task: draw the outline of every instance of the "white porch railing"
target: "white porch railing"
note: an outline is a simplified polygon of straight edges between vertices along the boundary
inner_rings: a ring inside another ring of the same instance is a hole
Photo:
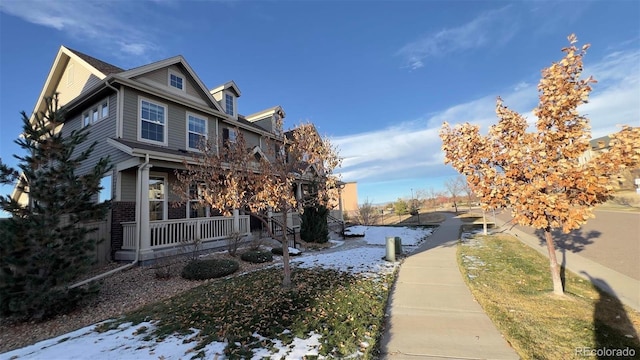
[[[214,217],[187,219],[178,219],[154,221],[150,221],[150,249],[157,249],[175,246],[186,242],[188,243],[198,238],[203,242],[222,239],[230,237],[233,232],[234,217],[219,217]],[[135,250],[136,246],[136,238],[135,234],[136,222],[123,222],[123,250]],[[241,235],[246,235],[250,234],[249,215],[239,215],[239,231]]]
[[[297,212],[292,212],[288,213],[289,217],[288,218],[288,222],[287,226],[291,228],[295,227],[299,227],[301,224],[301,218],[299,213]],[[283,222],[283,213],[272,213],[271,218],[280,224],[284,223]]]

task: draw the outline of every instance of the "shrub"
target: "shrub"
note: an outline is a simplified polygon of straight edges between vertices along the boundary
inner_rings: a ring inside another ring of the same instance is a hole
[[[206,260],[192,260],[182,269],[182,277],[189,280],[201,280],[226,276],[231,274],[238,270],[239,266],[237,261],[226,259],[210,259]]]
[[[241,255],[241,259],[248,262],[255,263],[260,263],[269,262],[273,260],[273,255],[272,253],[267,251],[251,250],[246,252]]]
[[[282,256],[283,254],[283,248],[281,247],[276,247],[271,249],[271,253],[275,255],[279,255]],[[301,255],[301,252],[298,251],[292,252],[290,249],[289,254],[291,256],[296,256]]]

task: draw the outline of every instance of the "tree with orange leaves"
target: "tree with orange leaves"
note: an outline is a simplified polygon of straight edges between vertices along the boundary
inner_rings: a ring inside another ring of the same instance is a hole
[[[294,210],[303,211],[305,206],[326,205],[337,197],[337,177],[332,171],[342,163],[336,149],[329,140],[320,136],[314,126],[310,123],[302,124],[287,133],[282,132],[282,120],[277,120],[275,134],[281,134],[262,138],[262,155],[248,148],[241,132],[237,131],[235,141],[207,142],[200,145],[200,155],[184,161],[186,170],[175,172],[178,180],[173,189],[186,202],[190,201],[189,188],[197,183],[200,195],[196,200],[202,205],[206,205],[218,210],[225,215],[229,215],[234,209],[247,209],[250,215],[260,220],[273,238],[279,238],[283,248],[283,264],[284,268],[283,287],[291,287],[291,271],[289,262],[288,239],[288,218],[286,214]],[[302,181],[313,182],[314,192],[311,197],[299,199],[293,190],[296,183]],[[281,235],[276,235],[273,231],[270,221],[275,221],[283,230]],[[270,212],[283,212],[282,220],[278,221],[268,216]]]
[[[592,212],[594,206],[609,199],[613,190],[610,177],[626,167],[637,166],[640,162],[640,128],[623,126],[621,131],[611,136],[610,148],[586,160],[582,157],[590,147],[591,132],[588,119],[576,110],[581,105],[587,103],[592,84],[597,82],[591,77],[581,80],[584,56],[589,45],[583,45],[579,50],[576,46],[577,38],[573,34],[568,37],[571,46],[561,49],[565,54],[562,60],[543,70],[541,79],[538,85],[539,103],[533,112],[537,118],[536,132],[527,132],[527,122],[523,116],[505,106],[499,97],[497,101],[496,110],[499,122],[490,128],[486,136],[481,135],[478,126],[467,123],[452,127],[445,122],[440,132],[446,162],[467,177],[469,184],[482,201],[483,210],[510,207],[514,221],[520,224],[544,230],[555,294],[564,294],[551,229],[560,228],[566,233],[579,227],[594,216]]]

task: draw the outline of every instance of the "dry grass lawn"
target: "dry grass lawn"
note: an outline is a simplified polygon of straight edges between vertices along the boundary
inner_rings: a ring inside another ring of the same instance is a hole
[[[505,235],[477,236],[463,242],[458,251],[458,258],[461,270],[473,294],[495,324],[523,359],[584,359],[580,349],[625,349],[634,350],[636,356],[640,356],[640,344],[638,337],[640,330],[640,313],[622,305],[618,299],[607,294],[594,287],[591,282],[567,271],[565,283],[565,297],[552,296],[552,285],[548,259],[511,236]]]

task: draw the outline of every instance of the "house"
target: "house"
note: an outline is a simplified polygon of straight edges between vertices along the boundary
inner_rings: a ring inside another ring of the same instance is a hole
[[[210,210],[180,203],[180,198],[171,191],[171,184],[176,181],[175,170],[184,169],[183,161],[198,152],[197,145],[203,139],[224,139],[232,141],[240,130],[247,143],[256,151],[261,150],[264,136],[277,139],[280,134],[275,134],[274,127],[277,120],[286,117],[282,107],[277,106],[246,116],[239,113],[241,92],[237,84],[231,81],[209,90],[183,57],[177,56],[127,70],[117,67],[75,50],[62,46],[56,56],[34,109],[34,114],[45,110],[45,97],[59,93],[59,103],[67,112],[63,133],[90,126],[90,134],[83,146],[87,147],[95,141],[97,145],[91,157],[77,170],[81,173],[88,171],[99,158],[109,156],[114,169],[102,179],[103,191],[95,200],[112,199],[112,207],[109,222],[111,255],[114,260],[125,261],[136,259],[143,261],[151,260],[164,253],[170,253],[186,241],[201,239],[203,248],[221,247],[233,232],[249,235],[252,227],[249,216],[235,210],[232,217],[214,216]],[[27,196],[16,187],[11,197],[27,203]]]
[[[623,169],[619,173],[612,176],[612,183],[617,190],[633,190],[640,194],[640,167]],[[611,142],[612,138],[609,136],[602,136],[602,137],[591,139],[589,143],[589,147],[579,158],[578,160],[582,165],[590,161],[601,153],[607,153],[612,146]]]

